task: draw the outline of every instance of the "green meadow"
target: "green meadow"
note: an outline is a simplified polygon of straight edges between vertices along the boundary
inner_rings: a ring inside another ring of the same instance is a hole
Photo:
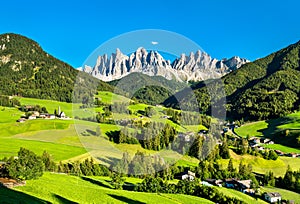
[[[108,134],[111,131],[121,130],[118,125],[110,124],[101,124],[79,120],[47,120],[41,119],[29,120],[24,123],[15,122],[23,113],[15,108],[0,107],[0,158],[16,155],[21,146],[31,150],[40,155],[45,149],[51,154],[55,161],[70,161],[83,160],[87,158],[99,158],[95,161],[107,165],[117,159],[121,159],[123,152],[127,151],[132,158],[138,150],[147,154],[159,154],[166,162],[180,166],[197,166],[199,162],[197,159],[168,150],[158,152],[143,149],[141,145],[123,144],[115,144],[109,141]],[[112,189],[109,177],[94,177],[95,182],[82,178],[60,174],[45,173],[43,177],[37,180],[28,181],[26,186],[19,187],[14,190],[0,189],[0,196],[10,203],[16,202],[14,196],[20,198],[28,203],[41,203],[45,202],[58,203],[70,203],[74,202],[83,203],[213,203],[201,198],[184,195],[154,194]],[[241,161],[253,165],[253,171],[259,173],[274,172],[275,176],[283,176],[289,164],[295,171],[300,169],[300,158],[280,157],[275,161],[249,155],[238,155],[231,151],[231,156],[236,169]],[[163,107],[152,106],[157,113],[150,118],[140,114],[150,105],[142,104],[129,105],[129,109],[136,113],[132,115],[115,113],[113,119],[135,118],[144,122],[156,121],[169,124],[181,132],[196,132],[207,128],[201,125],[191,125],[181,126],[169,120],[164,118]],[[96,109],[91,108],[79,109],[80,104],[71,104],[47,100],[20,98],[22,105],[36,105],[45,106],[50,113],[59,107],[69,116],[79,115],[80,116],[93,115],[104,110],[100,107]],[[236,129],[237,134],[244,137],[248,135],[262,137],[270,127],[271,121],[260,121],[254,123],[250,123]],[[256,200],[240,192],[224,188],[217,188],[226,195],[242,199],[248,203],[266,203],[260,200]],[[104,102],[109,104],[112,100],[122,102],[129,99],[109,92],[100,92],[97,96]],[[300,113],[289,115],[285,122],[276,123],[276,127],[287,128],[289,120],[291,127],[296,128],[299,121]],[[286,152],[293,152],[300,153],[299,149],[277,144],[266,146]],[[135,178],[126,178],[126,184],[137,184],[143,180]],[[291,192],[281,191],[288,199],[295,195]],[[228,164],[228,160],[223,159],[219,160],[224,169]],[[102,134],[96,138],[95,134],[98,125]],[[267,192],[271,188],[264,188]]]
[[[96,97],[104,103],[108,104],[112,104],[116,102],[128,102],[128,104],[131,100],[130,99],[125,97],[111,92],[105,91],[99,91],[97,95],[94,96]]]
[[[33,199],[36,203],[42,203],[40,200],[55,203],[171,203],[200,203],[209,204],[214,202],[212,202],[202,198],[192,196],[177,194],[179,195],[146,193],[112,189],[108,178],[104,177],[100,178],[89,178],[87,179],[74,176],[59,174],[45,173],[44,176],[37,180],[28,180],[26,186],[18,187],[14,190],[9,190],[10,192],[8,196],[5,191],[0,189],[0,196],[4,195],[9,198],[12,203],[18,202],[21,200],[26,203],[30,203]],[[140,181],[130,179],[125,181],[129,183],[136,183]],[[34,198],[39,198],[40,201],[34,200]],[[23,195],[19,197],[13,195]],[[29,195],[21,194],[25,193]]]
[[[253,168],[253,171],[257,173],[264,174],[270,171],[274,172],[274,175],[278,177],[279,176],[284,176],[285,172],[289,164],[291,166],[294,171],[295,169],[295,171],[300,169],[300,159],[298,158],[284,157],[278,157],[278,159],[274,161],[275,160],[267,160],[263,158],[250,155],[239,155],[235,154],[232,150],[230,150],[230,154],[233,159],[233,164],[235,168],[238,168],[239,164],[241,161],[245,164],[251,164]],[[222,164],[223,168],[226,168],[228,164],[229,160],[230,159],[222,159],[218,161]]]
[[[246,137],[248,134],[251,138],[252,136],[261,137],[272,137],[273,134],[279,131],[286,130],[299,130],[300,128],[300,112],[295,112],[284,117],[276,119],[265,121],[259,121],[245,124],[240,127],[235,129],[235,131],[239,136]]]
[[[24,114],[15,108],[5,107],[0,106],[0,124],[5,123],[15,122],[17,120]]]
[[[82,177],[82,178],[74,176],[61,174],[45,173],[44,176],[37,180],[27,181],[26,186],[18,187],[14,190],[4,190],[0,189],[0,195],[4,196],[12,202],[17,202],[21,198],[25,201],[36,203],[48,202],[55,203],[133,203],[202,203],[206,204],[214,202],[198,197],[178,194],[145,193],[122,190],[114,190],[111,185],[109,177]],[[214,187],[227,196],[241,199],[248,204],[267,203],[261,200],[253,198],[243,193],[231,189]],[[280,189],[273,189],[275,190],[287,198],[294,196],[294,200],[299,199],[296,193]],[[125,184],[129,185],[141,183],[142,179],[126,177]],[[274,190],[269,188],[263,188],[262,191],[269,191]],[[18,197],[14,197],[14,195],[18,195]]]
[[[264,121],[260,121],[256,122],[250,123],[244,125],[240,127],[235,129],[235,131],[239,136],[244,137],[245,137],[249,135],[250,137],[254,136],[256,137],[260,137],[264,136],[262,131],[266,129],[268,126],[268,124]]]
[[[285,153],[292,153],[290,152],[296,153],[300,153],[300,149],[299,148],[295,148],[289,147],[279,144],[269,144],[267,145],[263,145],[266,147],[272,149],[279,150]]]
[[[74,104],[74,109],[79,109],[80,104],[75,104],[63,102],[55,101],[51,100],[47,100],[31,98],[26,98],[20,97],[22,98],[18,98],[21,103],[21,105],[39,105],[42,107],[46,107],[48,112],[52,114],[53,114],[55,109],[58,110],[58,107],[60,107],[62,112],[63,110],[67,116],[73,117],[73,106]]]

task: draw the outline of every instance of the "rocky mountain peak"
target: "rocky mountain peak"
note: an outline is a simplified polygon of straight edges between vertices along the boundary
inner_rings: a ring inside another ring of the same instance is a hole
[[[156,51],[147,51],[144,47],[139,47],[135,52],[128,56],[122,53],[120,49],[116,49],[116,53],[113,53],[109,58],[106,54],[98,57],[94,68],[86,67],[82,70],[104,81],[109,81],[119,79],[133,72],[138,72],[153,76],[162,76],[168,79],[175,79],[179,81],[198,81],[220,77],[229,72],[238,68],[249,61],[238,57],[233,57],[229,59],[218,60],[213,58],[206,53],[199,50],[194,53],[192,51],[188,56],[184,53],[181,54],[180,58],[175,59],[172,63],[168,60],[166,60]]]

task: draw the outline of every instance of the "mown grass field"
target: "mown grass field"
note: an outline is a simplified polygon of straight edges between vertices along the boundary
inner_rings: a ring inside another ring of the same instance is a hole
[[[264,174],[270,171],[274,172],[274,175],[278,177],[279,176],[284,176],[285,173],[288,165],[290,165],[292,169],[296,171],[300,169],[300,159],[298,158],[284,157],[280,157],[276,160],[266,160],[260,157],[256,157],[251,155],[243,155],[243,156],[235,154],[232,150],[230,150],[230,154],[233,159],[233,163],[235,168],[238,168],[239,164],[241,161],[245,164],[251,164],[253,168],[253,171],[257,173]],[[218,161],[222,164],[223,168],[226,168],[228,164],[229,160],[230,159],[222,159]]]
[[[271,144],[267,145],[264,145],[265,147],[276,150],[279,150],[285,153],[292,153],[290,152],[296,153],[300,153],[300,149],[296,148],[289,147],[279,144]]]
[[[246,137],[247,135],[251,136],[262,137],[262,136],[266,137],[270,137],[275,131],[288,129],[291,130],[299,130],[300,128],[300,112],[296,112],[288,115],[285,117],[271,120],[267,121],[259,121],[245,124],[235,130],[235,131],[239,136]]]
[[[73,106],[74,104],[74,109],[79,109],[80,104],[75,104],[63,102],[56,101],[50,100],[46,100],[31,98],[25,98],[21,97],[23,98],[18,98],[21,103],[21,105],[39,105],[42,107],[46,107],[48,112],[52,114],[53,114],[55,109],[58,110],[59,105],[60,107],[62,109],[60,110],[65,112],[67,116],[73,117]]]
[[[278,126],[278,128],[283,129],[300,129],[300,112],[298,112],[290,114],[286,117],[287,121],[286,119],[286,124],[282,124]]]
[[[77,147],[69,145],[60,144],[56,143],[27,140],[4,138],[5,139],[0,139],[0,158],[14,156],[16,156],[18,151],[19,151],[20,147],[23,147],[29,149],[33,151],[37,154],[40,155],[42,154],[44,150],[47,150],[52,156],[55,161],[60,161],[69,159],[82,154],[86,153],[85,149],[81,147]]]
[[[17,108],[4,107],[0,106],[0,124],[5,123],[9,123],[14,122],[20,118],[23,113],[16,109]]]
[[[277,192],[281,194],[282,198],[282,199],[289,200],[294,200],[296,204],[300,204],[300,194],[296,193],[292,191],[287,190],[274,187],[261,187],[260,191],[262,192],[260,193],[267,192]]]
[[[29,120],[24,123],[17,123],[16,121],[23,113],[13,107],[0,112],[6,119],[6,123],[0,123],[0,127],[4,127],[0,131],[0,158],[13,156],[16,155],[20,147],[24,147],[30,149],[38,154],[42,154],[45,149],[51,154],[56,161],[69,161],[82,160],[93,157],[95,158],[99,158],[98,162],[104,164],[108,165],[117,159],[121,159],[123,152],[127,151],[132,158],[137,151],[148,153],[149,154],[156,154],[157,152],[143,149],[140,145],[116,144],[109,142],[107,136],[108,132],[113,131],[120,130],[119,126],[111,124],[100,124],[78,120],[47,120],[41,119],[33,120]],[[186,166],[191,165],[193,166],[198,165],[196,159],[187,158],[171,151],[163,151],[159,153],[167,162],[172,163],[178,162]],[[187,131],[189,130],[176,124],[169,120],[151,118],[151,120],[163,120],[165,122]],[[100,126],[102,137],[97,137],[94,135],[96,131],[96,126]],[[87,137],[80,134],[84,132],[90,132]],[[145,119],[150,120],[149,118],[144,118]],[[197,126],[193,126],[195,129]]]
[[[32,150],[38,154],[42,154],[44,150],[50,151],[48,152],[53,155],[53,158],[57,161],[63,160],[77,156],[86,152],[84,148],[77,146],[73,146],[69,141],[64,143],[59,143],[52,141],[48,141],[44,138],[51,137],[51,135],[47,135],[52,131],[56,132],[58,131],[62,131],[68,128],[73,121],[51,120],[37,120],[27,121],[24,123],[17,123],[16,121],[23,113],[15,108],[3,108],[0,112],[1,123],[0,124],[0,158],[14,156],[16,155],[20,147],[24,147]],[[15,135],[30,134],[34,134],[39,132],[41,130],[41,139],[37,140],[35,139],[31,140],[27,138],[19,138]]]
[[[300,153],[300,149],[297,145],[297,139],[295,139],[299,136],[300,126],[300,112],[296,112],[288,115],[284,117],[266,121],[260,121],[246,124],[236,129],[235,131],[239,136],[244,137],[248,136],[253,137],[252,136],[269,138],[276,142],[275,144],[267,145],[263,145],[268,148],[281,151],[287,153]]]
[[[200,203],[209,204],[213,202],[197,197],[185,195],[180,195],[145,193],[122,190],[116,190],[112,189],[106,178],[97,178],[98,183],[90,179],[86,179],[67,175],[46,173],[44,176],[37,180],[27,181],[26,186],[16,187],[17,193],[22,192],[34,197],[53,203],[70,203],[72,202],[81,203],[139,203]],[[23,197],[15,197],[15,200],[10,199],[15,203],[21,201],[18,199],[30,199]],[[2,191],[0,189],[0,196]]]
[[[250,137],[254,136],[257,137],[261,137],[263,136],[263,132],[262,131],[266,129],[268,127],[268,123],[265,122],[267,121],[260,121],[256,122],[250,123],[244,125],[240,127],[235,129],[235,131],[239,136],[243,137],[247,137],[249,135]]]
[[[194,166],[194,167],[198,166],[199,162],[199,160],[193,157],[192,157],[185,155],[181,157],[176,163],[177,166],[186,166],[186,167],[190,166]]]
[[[104,103],[109,104],[113,104],[115,102],[128,102],[128,103],[132,100],[130,99],[125,97],[111,92],[105,91],[99,91],[97,95],[94,96],[96,97]]]

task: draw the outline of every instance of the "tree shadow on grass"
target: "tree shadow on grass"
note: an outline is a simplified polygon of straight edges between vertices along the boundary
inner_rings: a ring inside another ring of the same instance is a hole
[[[135,200],[122,196],[111,194],[107,194],[113,198],[126,203],[135,204],[147,204],[144,202],[142,202]]]
[[[16,191],[12,189],[9,189],[4,187],[0,187],[0,202],[1,204],[20,203],[41,204],[39,203],[47,204],[52,202],[50,202],[46,201],[32,196],[22,192]]]
[[[132,183],[128,182],[125,182],[123,185],[123,190],[132,191],[133,191],[136,185]]]
[[[78,203],[67,199],[59,195],[55,194],[54,193],[54,197],[58,200],[59,203],[64,204],[78,204]]]
[[[96,185],[106,188],[112,189],[111,186],[109,186],[98,180],[96,180],[86,177],[81,177],[82,179]]]

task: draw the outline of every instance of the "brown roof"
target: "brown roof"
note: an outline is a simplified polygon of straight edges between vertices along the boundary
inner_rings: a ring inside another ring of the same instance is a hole
[[[0,178],[0,183],[4,183],[2,184],[9,183],[18,183],[16,180],[12,179],[4,178]]]
[[[266,194],[269,196],[272,197],[281,197],[281,195],[277,192],[271,192]]]

